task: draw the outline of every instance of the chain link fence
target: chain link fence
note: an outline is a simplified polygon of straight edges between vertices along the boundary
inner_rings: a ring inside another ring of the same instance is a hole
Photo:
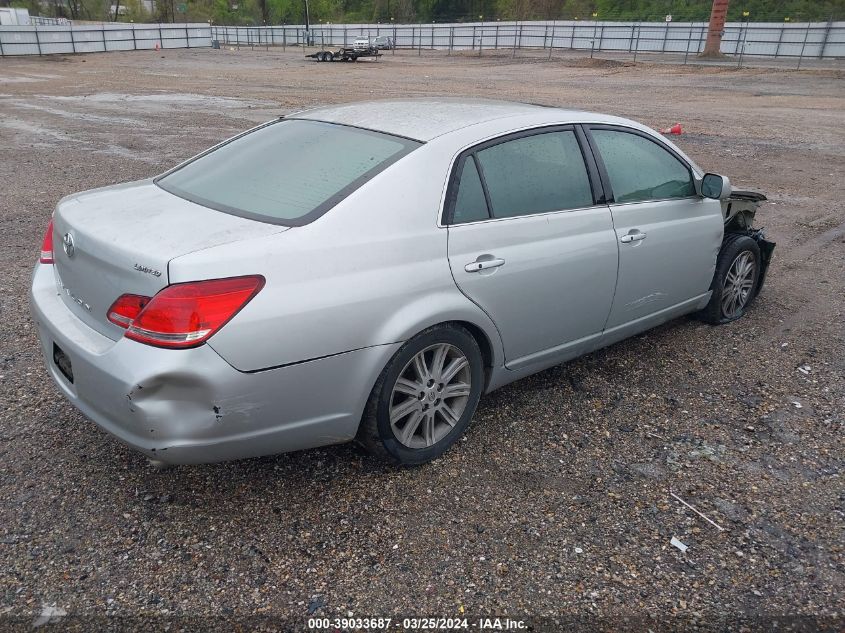
[[[104,23],[89,25],[72,25],[0,26],[0,56],[39,55],[83,53],[174,48],[211,47],[211,29],[208,24],[138,24]]]
[[[708,30],[708,23],[679,23],[554,21],[550,22],[508,22],[432,25],[319,25],[307,30],[302,26],[243,27],[212,26],[212,39],[226,46],[268,47],[272,46],[351,47],[357,38],[389,38],[395,49],[416,51],[420,55],[434,51],[469,51],[481,56],[486,52],[528,50],[553,52],[567,50],[594,53],[611,53],[628,55],[635,60],[640,54],[681,54],[686,62],[703,52]],[[845,55],[845,22],[817,23],[732,23],[725,25],[720,52],[741,64],[744,57],[795,59],[799,64],[806,59],[842,59]]]
[[[552,21],[548,22],[515,22],[397,25],[319,25],[307,30],[302,25],[255,27],[212,26],[206,24],[133,24],[0,26],[0,56],[81,53],[162,48],[210,47],[214,41],[223,46],[282,47],[292,46],[329,48],[352,47],[357,38],[382,38],[396,49],[414,51],[418,54],[466,52],[480,56],[494,52],[516,56],[517,51],[542,51],[550,57],[556,51],[623,56],[636,60],[639,55],[658,54],[682,56],[685,64],[703,51],[708,29],[708,23],[688,23]],[[845,22],[830,21],[811,23],[728,23],[724,30],[720,51],[741,66],[745,58],[795,59],[799,68],[804,60],[840,60],[845,58]]]

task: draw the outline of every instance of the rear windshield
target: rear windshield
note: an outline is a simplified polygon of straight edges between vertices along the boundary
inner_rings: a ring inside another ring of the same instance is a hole
[[[332,207],[378,173],[421,144],[415,141],[367,130],[323,122],[291,119],[278,121],[241,136],[157,179],[156,184],[168,192],[199,204],[236,215],[284,225],[301,225],[311,221]]]

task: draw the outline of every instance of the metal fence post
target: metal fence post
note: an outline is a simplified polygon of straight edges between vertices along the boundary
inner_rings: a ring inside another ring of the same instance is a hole
[[[684,60],[684,65],[688,64],[687,63],[688,58],[689,54],[689,49],[691,44],[692,38],[692,27],[691,25],[688,34],[688,40],[685,53]]]
[[[785,30],[785,24],[782,24],[781,26],[774,56],[776,58],[778,57],[779,51],[782,41]]]
[[[40,55],[41,57],[42,53],[38,28],[39,27],[35,26],[34,29],[38,51],[39,57]]]
[[[639,43],[640,35],[641,24],[637,24],[636,27],[636,42],[634,48],[634,61],[636,61],[639,47]]]
[[[603,33],[604,26],[603,23],[600,27],[599,34],[599,40],[597,49],[600,53],[602,49]]]
[[[570,44],[570,50],[574,50],[574,42],[575,28],[576,28],[574,24],[571,25]]]
[[[825,31],[823,40],[820,46],[818,58],[823,59],[826,46],[828,42],[830,32],[832,27],[833,17],[831,16],[827,24]]]
[[[810,24],[808,21],[804,39],[803,41],[799,56],[798,64],[796,69],[800,70],[801,65],[806,45],[808,40],[810,29]]]
[[[74,35],[74,31],[72,26],[70,26],[69,29],[70,35],[71,37],[72,51],[75,55],[76,52],[75,41]]]
[[[479,57],[482,56],[483,42],[484,28],[483,23],[480,28],[479,39]]]
[[[449,38],[448,56],[451,56],[452,48],[453,50],[454,34],[454,27],[450,27]]]
[[[517,46],[517,26],[519,25],[514,25],[513,43],[512,58],[516,58],[515,57]]]
[[[190,49],[190,39],[188,27],[186,22],[185,26],[186,42],[186,48]]]
[[[494,49],[498,49],[499,31],[499,25],[497,24],[496,23],[495,28],[495,29]]]
[[[633,52],[633,61],[636,61],[638,44],[635,46],[635,40],[637,32],[638,27],[638,23],[632,24],[631,37],[629,47],[629,52]]]
[[[743,33],[742,42],[740,52],[738,63],[738,68],[742,68],[742,63],[744,55],[746,45],[748,26],[746,23],[746,27]]]
[[[549,51],[548,60],[551,60],[553,49],[554,51],[554,43],[555,35],[556,21],[553,21],[552,31],[550,44],[549,47]]]
[[[594,28],[593,35],[591,41],[590,59],[591,58],[593,58],[595,46],[595,41],[597,30],[597,22],[598,21],[594,22]]]
[[[283,51],[286,51],[286,29],[283,25],[282,32],[282,40]]]
[[[4,56],[3,48],[2,43],[2,33],[0,33],[0,57]]]
[[[105,29],[104,25],[103,24],[101,27],[101,35],[103,46],[103,52],[107,52],[108,51],[106,42]],[[36,32],[37,34],[37,30],[36,28]]]
[[[420,25],[420,27],[417,40],[418,48],[418,56],[421,56],[421,48],[422,32],[422,28]]]
[[[159,44],[161,49],[165,48],[164,47],[163,44],[162,31],[160,22],[158,26],[159,38]]]
[[[476,27],[473,25],[472,29],[471,50],[475,50],[475,45]]]

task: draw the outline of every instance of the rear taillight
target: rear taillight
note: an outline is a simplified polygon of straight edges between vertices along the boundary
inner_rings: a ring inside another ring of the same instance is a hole
[[[42,264],[54,264],[53,255],[53,220],[51,219],[48,225],[42,244],[39,262]]]
[[[175,284],[164,288],[145,304],[140,306],[140,300],[146,298],[135,295],[124,295],[116,301],[109,313],[109,319],[118,324],[111,316],[114,311],[118,317],[128,318],[134,308],[138,308],[138,312],[127,326],[126,337],[145,344],[169,348],[186,348],[201,345],[240,311],[264,286],[264,276],[257,275]],[[120,313],[113,309],[124,299]]]
[[[109,321],[123,328],[128,328],[143,309],[150,301],[150,297],[132,294],[124,294],[117,299],[109,309],[107,316]]]

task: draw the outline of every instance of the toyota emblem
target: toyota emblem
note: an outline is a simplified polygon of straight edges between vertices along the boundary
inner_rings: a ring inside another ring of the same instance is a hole
[[[64,250],[66,254],[69,258],[73,257],[75,250],[73,237],[72,237],[71,233],[66,233],[63,237],[62,241]]]

